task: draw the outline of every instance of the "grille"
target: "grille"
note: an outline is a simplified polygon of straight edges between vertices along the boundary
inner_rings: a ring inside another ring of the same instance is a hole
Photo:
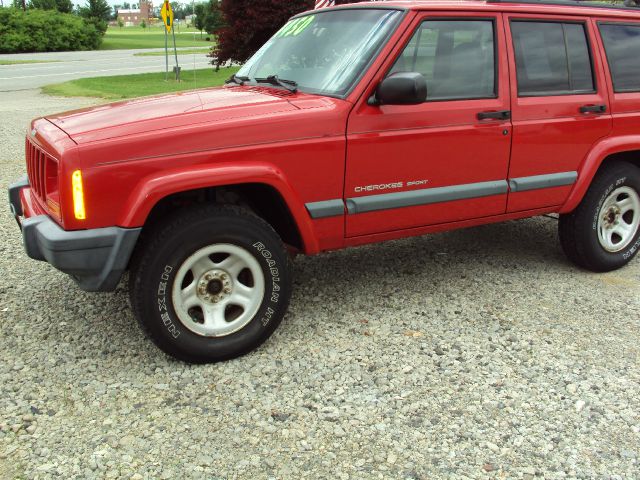
[[[46,199],[47,179],[47,167],[55,167],[56,163],[54,159],[31,141],[28,137],[26,140],[26,155],[27,171],[32,191],[42,200]],[[55,172],[49,172],[50,175],[55,175]]]

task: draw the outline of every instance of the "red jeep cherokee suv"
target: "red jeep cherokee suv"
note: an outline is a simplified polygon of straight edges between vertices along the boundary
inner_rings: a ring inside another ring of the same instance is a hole
[[[624,266],[636,255],[640,244],[640,10],[571,3],[512,2],[498,1],[395,1],[349,5],[309,12],[293,17],[222,87],[126,101],[36,119],[26,137],[27,176],[9,188],[10,204],[21,226],[27,254],[71,275],[84,291],[112,291],[128,268],[132,311],[154,342],[166,352],[184,361],[205,362],[232,358],[256,348],[273,332],[285,314],[292,287],[290,259],[295,252],[310,254],[383,240],[559,212],[560,241],[569,258],[583,268],[603,272]]]

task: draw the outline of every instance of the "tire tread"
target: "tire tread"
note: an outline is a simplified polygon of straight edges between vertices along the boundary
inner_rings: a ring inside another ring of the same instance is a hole
[[[292,262],[281,239],[271,225],[247,208],[225,204],[208,204],[182,209],[174,212],[164,221],[150,227],[142,239],[130,266],[129,283],[129,297],[131,308],[142,331],[151,340],[162,350],[183,361],[190,363],[209,363],[211,360],[197,356],[188,355],[174,348],[167,340],[150,329],[143,317],[143,304],[145,296],[141,289],[140,280],[151,266],[153,260],[152,253],[160,245],[173,233],[180,231],[193,222],[198,220],[205,216],[211,217],[218,216],[233,216],[248,219],[252,222],[256,222],[273,234],[274,238],[278,238],[281,252],[287,259],[287,267],[291,272]],[[217,361],[231,359],[246,353],[252,349],[248,349],[231,356],[217,359]],[[288,305],[289,299],[287,296],[282,306],[286,312]]]
[[[568,214],[561,214],[559,220],[559,236],[561,245],[566,256],[575,264],[585,269],[596,272],[606,272],[622,267],[611,262],[606,262],[598,259],[589,253],[589,237],[581,231],[585,225],[591,224],[593,217],[593,207],[598,204],[603,192],[611,183],[616,178],[638,173],[638,167],[622,160],[603,165],[594,178],[582,201],[574,211]]]

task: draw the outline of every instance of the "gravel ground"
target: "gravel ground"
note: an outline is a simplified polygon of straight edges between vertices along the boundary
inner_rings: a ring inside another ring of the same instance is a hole
[[[640,478],[640,259],[621,271],[600,275],[583,272],[569,264],[558,245],[555,220],[545,217],[388,243],[296,260],[296,281],[291,310],[278,331],[261,349],[243,358],[218,365],[190,366],[168,359],[142,336],[130,312],[124,282],[115,294],[87,294],[77,289],[71,281],[45,264],[29,260],[23,252],[19,232],[6,207],[0,215],[0,342],[0,478],[273,478],[277,479],[594,478]],[[84,100],[47,98],[29,90],[2,97],[0,139],[5,146],[0,184],[3,189],[24,171],[22,156],[24,128],[31,117],[88,103]]]

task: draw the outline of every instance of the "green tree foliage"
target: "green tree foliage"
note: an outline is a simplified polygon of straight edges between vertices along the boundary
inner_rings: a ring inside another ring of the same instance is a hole
[[[192,6],[189,2],[189,4],[177,2],[170,2],[174,15],[174,20],[183,20],[187,14],[188,15],[192,13]]]
[[[57,8],[58,11],[62,13],[73,13],[73,10],[74,6],[72,1],[70,0],[56,0]]]
[[[72,13],[73,9],[73,4],[71,0],[29,0],[28,4],[28,8],[33,9],[56,10],[62,13]],[[21,0],[19,2],[21,5]]]
[[[25,12],[12,8],[0,8],[0,53],[40,52],[51,51],[93,50],[98,48],[102,40],[101,34],[97,31],[94,25],[84,21],[75,15],[37,9],[29,9]]]
[[[206,5],[201,3],[196,5],[195,6],[195,14],[196,16],[194,20],[194,25],[196,29],[200,31],[202,38],[202,33],[205,27],[206,17],[207,12],[206,11]]]
[[[111,8],[107,2],[107,0],[87,0],[87,4],[83,7],[79,8],[78,13],[84,18],[87,23],[93,24],[96,29],[103,35],[106,31],[111,14]]]
[[[210,34],[216,34],[225,24],[219,0],[209,0],[209,3],[200,3],[195,5],[195,14],[194,25],[201,33],[201,37],[203,30]]]
[[[27,7],[30,9],[55,10],[57,10],[56,0],[29,0]]]
[[[205,18],[205,22],[204,29],[207,33],[211,34],[215,34],[225,26],[224,18],[220,6],[220,2],[217,0],[209,0],[207,7],[207,13]]]

